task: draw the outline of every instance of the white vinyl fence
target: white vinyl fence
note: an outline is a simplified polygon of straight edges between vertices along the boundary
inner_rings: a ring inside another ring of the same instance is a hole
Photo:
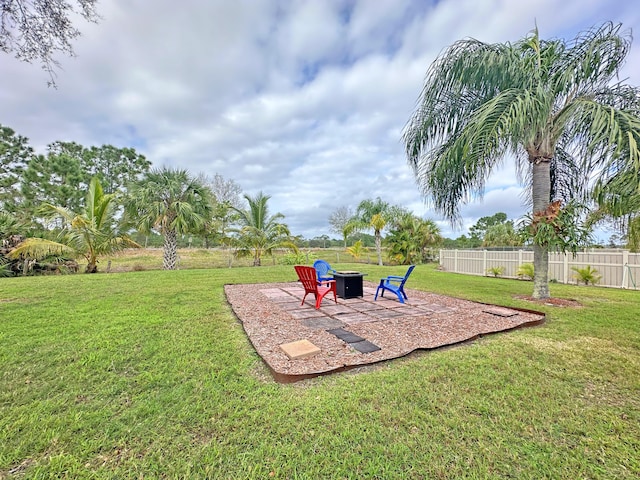
[[[561,283],[576,283],[575,272],[572,267],[584,268],[588,266],[595,268],[601,277],[598,286],[633,289],[640,289],[640,253],[631,253],[626,250],[591,250],[577,253],[575,257],[570,253],[549,253],[549,280]],[[503,251],[487,250],[440,250],[440,266],[447,271],[466,274],[488,276],[493,275],[487,270],[493,267],[504,267],[504,273],[500,276],[505,277],[517,278],[517,271],[520,265],[527,263],[533,263],[533,252],[528,250]]]

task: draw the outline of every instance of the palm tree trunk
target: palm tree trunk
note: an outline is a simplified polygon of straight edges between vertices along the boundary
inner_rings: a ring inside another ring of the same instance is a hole
[[[377,253],[378,261],[378,265],[381,266],[383,265],[382,259],[381,248],[381,237],[380,232],[376,231],[375,234],[375,244]]]
[[[177,266],[177,235],[176,231],[172,230],[166,230],[164,233],[164,240],[163,263],[163,270],[175,270]]]
[[[533,200],[533,213],[543,211],[548,207],[550,201],[551,184],[550,173],[550,162],[546,159],[531,159],[533,164],[532,192]],[[550,298],[548,278],[548,245],[533,245],[534,260],[534,284],[533,297],[539,299]]]

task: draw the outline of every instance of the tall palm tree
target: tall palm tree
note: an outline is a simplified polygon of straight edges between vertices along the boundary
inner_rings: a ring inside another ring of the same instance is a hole
[[[75,256],[84,256],[87,261],[85,273],[96,273],[99,256],[111,253],[127,247],[140,247],[127,234],[119,230],[115,216],[117,208],[115,194],[105,194],[98,179],[94,177],[90,182],[89,188],[86,198],[86,204],[81,213],[77,214],[66,208],[45,203],[41,208],[42,213],[50,218],[60,218],[64,225],[58,242],[40,238],[28,238],[16,247],[11,253],[12,258],[24,257],[39,258],[53,254],[71,254]]]
[[[640,161],[637,145],[640,141],[640,94],[638,89],[615,81],[630,47],[630,33],[620,31],[621,26],[607,23],[581,34],[571,44],[561,40],[541,41],[536,28],[529,36],[514,44],[487,44],[471,38],[459,41],[444,51],[428,70],[418,106],[404,129],[403,138],[408,158],[424,195],[432,200],[436,209],[453,221],[459,220],[459,205],[472,197],[481,197],[485,182],[495,168],[507,159],[515,158],[522,182],[529,185],[533,215],[547,210],[552,201],[586,197],[590,186],[588,182],[593,173],[612,174],[625,165]],[[549,240],[534,243],[535,275],[533,297],[549,298],[548,263]]]
[[[186,170],[163,167],[150,172],[141,180],[129,186],[129,195],[126,206],[127,215],[134,221],[141,232],[148,233],[154,228],[164,237],[163,256],[163,270],[173,270],[177,268],[177,236],[198,230],[202,224],[212,208],[212,195],[210,190],[197,178],[190,175]]]
[[[594,198],[598,206],[592,217],[594,222],[604,219],[612,219],[619,229],[623,232],[627,242],[627,247],[633,252],[640,252],[640,173],[628,170],[622,172],[605,182],[598,182],[594,191]]]
[[[290,232],[288,226],[280,221],[285,218],[280,212],[270,216],[267,203],[271,197],[260,192],[253,197],[245,193],[244,197],[248,204],[248,209],[233,208],[238,212],[240,228],[234,230],[238,235],[239,255],[253,255],[253,266],[261,266],[261,258],[263,254],[270,254],[274,248],[283,247],[290,248],[297,252],[297,247],[290,237]]]
[[[402,215],[404,212],[402,208],[390,204],[378,197],[374,200],[368,199],[361,201],[357,208],[353,221],[351,223],[352,229],[372,229],[374,232],[375,245],[378,259],[378,265],[382,266],[382,232],[387,224]]]

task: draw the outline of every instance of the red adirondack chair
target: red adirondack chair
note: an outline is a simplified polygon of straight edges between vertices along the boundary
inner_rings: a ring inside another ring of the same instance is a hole
[[[315,268],[308,266],[295,265],[294,267],[299,278],[305,289],[305,293],[301,305],[303,305],[307,295],[313,293],[316,301],[315,304],[315,308],[319,309],[323,298],[332,291],[334,298],[334,300],[337,304],[336,289],[336,280],[327,280],[319,282],[317,278],[317,274]]]

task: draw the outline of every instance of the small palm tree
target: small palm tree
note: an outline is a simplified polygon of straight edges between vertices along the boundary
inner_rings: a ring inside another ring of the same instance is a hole
[[[243,195],[248,203],[248,209],[233,208],[239,213],[240,228],[234,230],[238,236],[238,255],[243,256],[253,255],[253,266],[260,266],[262,254],[271,254],[274,248],[283,247],[292,249],[297,254],[298,248],[292,240],[288,226],[280,221],[285,218],[280,212],[270,216],[267,203],[271,197],[260,192],[254,197]]]
[[[154,228],[164,237],[163,258],[163,270],[173,270],[177,268],[177,242],[178,234],[184,234],[197,231],[208,217],[212,206],[212,195],[210,189],[199,179],[190,175],[186,170],[165,168],[150,171],[142,180],[132,184],[129,188],[129,194],[126,204],[126,212],[129,217],[143,233],[150,233]]]
[[[494,266],[487,269],[487,272],[495,277],[499,277],[504,274],[505,270],[505,266]]]
[[[602,277],[598,274],[598,270],[594,268],[589,265],[583,268],[577,267],[572,267],[572,270],[577,273],[574,276],[578,282],[582,282],[586,285],[590,284],[594,285],[599,282]]]
[[[526,263],[519,266],[517,270],[516,275],[520,278],[524,278],[528,280],[533,280],[535,276],[535,269],[533,263]]]
[[[355,260],[359,260],[364,253],[366,253],[367,249],[363,244],[364,243],[360,240],[359,240],[355,242],[353,246],[347,248],[346,250]]]
[[[58,242],[40,238],[29,238],[17,246],[9,255],[13,258],[32,258],[37,259],[58,254],[69,254],[75,256],[83,256],[88,262],[84,273],[96,273],[99,256],[111,253],[127,247],[140,247],[128,235],[118,229],[115,217],[116,209],[115,194],[105,194],[98,179],[95,177],[91,180],[86,199],[86,204],[82,213],[76,214],[66,208],[44,203],[40,210],[49,218],[60,218],[64,224]]]

